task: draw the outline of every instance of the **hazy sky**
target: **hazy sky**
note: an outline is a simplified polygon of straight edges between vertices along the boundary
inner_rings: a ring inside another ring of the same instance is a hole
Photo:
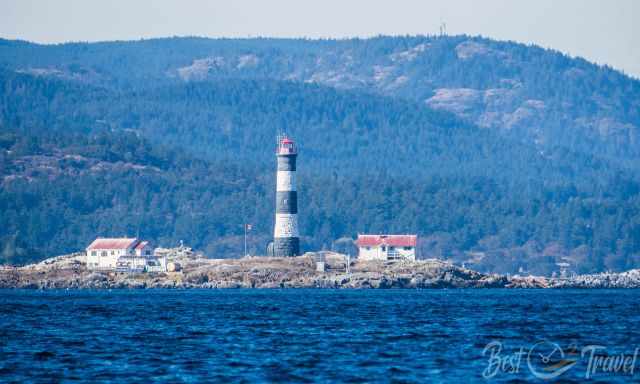
[[[193,35],[212,37],[237,37],[260,36],[283,37],[341,37],[410,34],[436,34],[442,21],[446,22],[448,34],[469,34],[542,45],[603,64],[607,64],[640,78],[640,45],[639,41],[640,0],[531,0],[527,1],[505,0],[448,0],[444,1],[414,0],[315,0],[229,0],[225,1],[181,0],[100,0],[0,0],[0,37],[47,43],[75,41],[126,40],[156,37]]]

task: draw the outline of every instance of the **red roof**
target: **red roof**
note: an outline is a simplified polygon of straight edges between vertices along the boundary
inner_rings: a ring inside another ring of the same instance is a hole
[[[276,152],[283,155],[290,154],[296,154],[296,150],[295,146],[294,141],[290,139],[287,137],[283,137],[280,141],[277,148]]]
[[[136,250],[140,250],[142,249],[150,243],[147,241],[143,241],[139,243],[135,248]]]
[[[356,244],[359,246],[378,246],[382,245],[395,246],[402,246],[415,247],[417,243],[417,235],[359,235]]]
[[[135,246],[139,241],[138,239],[134,238],[96,238],[87,248],[87,250],[98,249],[127,249]]]

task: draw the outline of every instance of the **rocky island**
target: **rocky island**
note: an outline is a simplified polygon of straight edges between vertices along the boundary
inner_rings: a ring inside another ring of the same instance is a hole
[[[109,271],[92,271],[87,268],[84,254],[72,254],[47,259],[38,263],[19,267],[0,267],[0,288],[61,289],[171,288],[426,288],[640,288],[640,270],[633,270],[622,273],[605,273],[590,275],[581,275],[570,278],[553,278],[529,276],[510,276],[481,273],[454,265],[441,260],[432,259],[396,262],[376,262],[350,261],[348,268],[342,255],[323,256],[323,269],[317,269],[317,254],[307,254],[303,256],[283,258],[267,257],[246,257],[238,259],[210,259],[199,257],[184,257],[174,260],[175,265],[181,266],[178,271],[157,273],[120,273]]]

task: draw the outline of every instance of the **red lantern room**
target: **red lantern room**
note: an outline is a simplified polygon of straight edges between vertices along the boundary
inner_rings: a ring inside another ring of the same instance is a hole
[[[285,136],[281,138],[280,138],[278,142],[277,154],[280,155],[293,155],[297,154],[297,149],[295,144],[294,141]]]

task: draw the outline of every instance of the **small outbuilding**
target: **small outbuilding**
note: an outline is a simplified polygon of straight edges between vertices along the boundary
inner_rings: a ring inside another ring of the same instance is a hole
[[[359,234],[356,243],[358,250],[358,260],[381,260],[385,261],[392,260],[416,260],[417,235],[390,235],[386,234],[380,235],[369,235]]]

